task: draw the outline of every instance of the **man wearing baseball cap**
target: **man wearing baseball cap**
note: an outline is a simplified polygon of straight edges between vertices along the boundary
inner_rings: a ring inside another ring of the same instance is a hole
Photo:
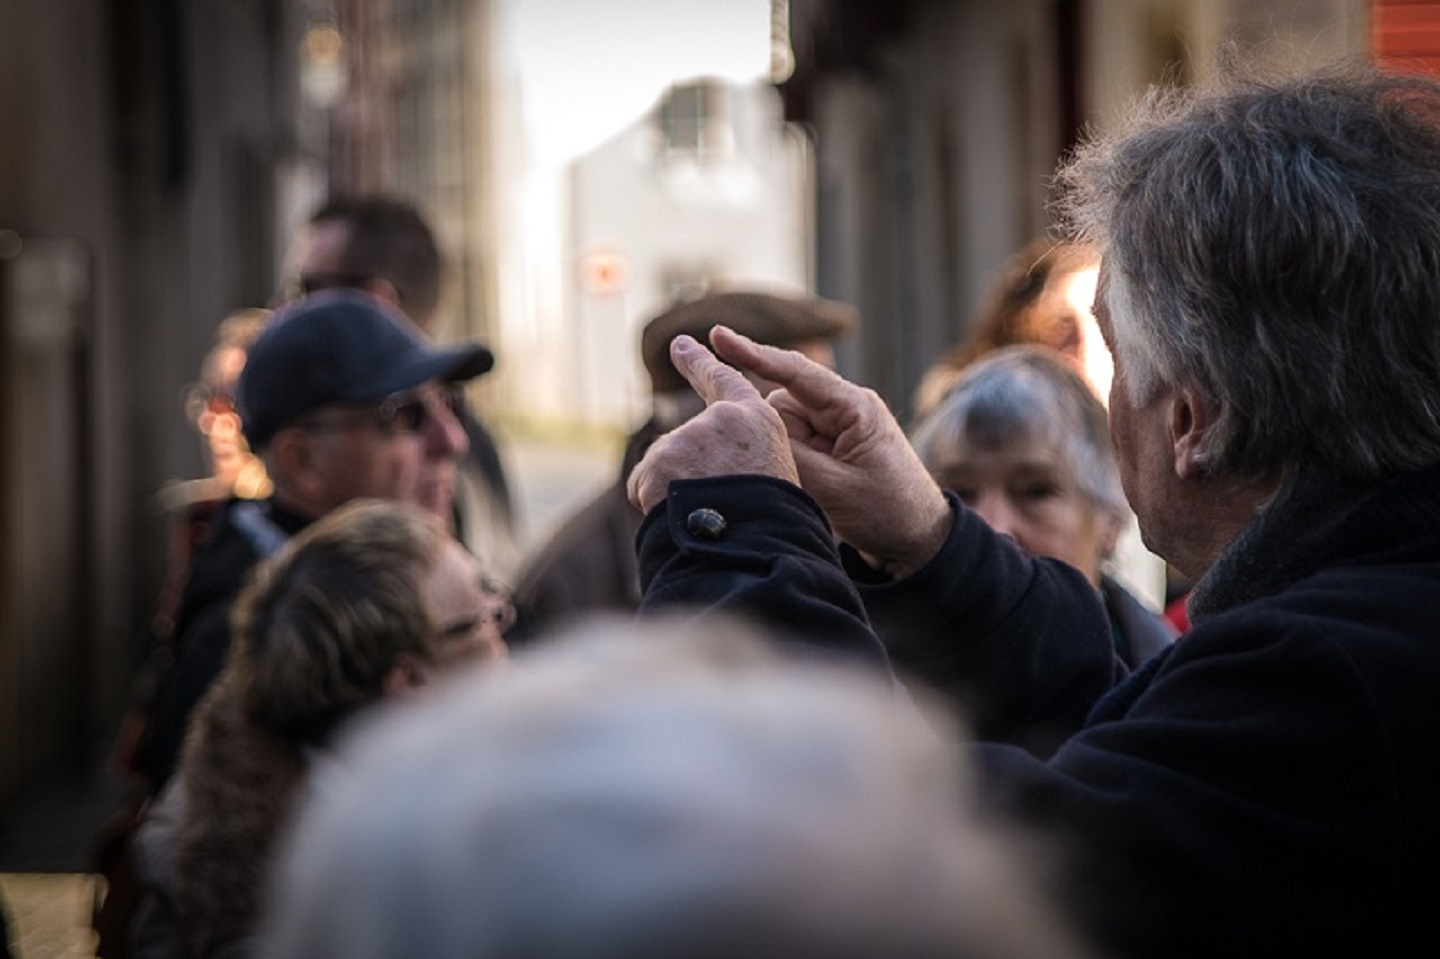
[[[161,682],[142,765],[156,793],[174,770],[190,712],[222,668],[230,638],[229,609],[251,569],[306,525],[355,498],[379,498],[418,505],[449,521],[458,459],[467,451],[466,435],[455,415],[459,384],[487,372],[495,362],[489,350],[475,343],[440,346],[428,341],[407,321],[365,293],[338,290],[307,297],[281,313],[253,345],[238,384],[236,400],[246,438],[264,460],[275,487],[268,500],[230,500],[216,519],[212,538],[196,555],[177,617],[175,659]]]

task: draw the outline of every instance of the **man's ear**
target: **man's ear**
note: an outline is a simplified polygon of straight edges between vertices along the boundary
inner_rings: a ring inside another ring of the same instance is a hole
[[[1170,400],[1170,428],[1173,448],[1174,468],[1177,476],[1182,479],[1196,478],[1209,472],[1209,455],[1205,447],[1208,430],[1214,421],[1214,413],[1209,403],[1192,390],[1184,389],[1175,393]]]
[[[329,481],[319,467],[318,452],[315,447],[313,433],[291,426],[279,431],[271,441],[267,459],[276,476],[285,486],[291,497],[306,505],[323,497]]]

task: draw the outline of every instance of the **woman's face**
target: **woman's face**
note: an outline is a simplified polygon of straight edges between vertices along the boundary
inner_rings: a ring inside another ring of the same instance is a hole
[[[1031,554],[1056,558],[1073,565],[1098,586],[1102,561],[1113,551],[1120,525],[1099,507],[1076,485],[1066,465],[1053,449],[1033,440],[1017,439],[1008,443],[974,448],[964,443],[941,459],[933,473],[939,485],[953,490],[996,531],[1009,536]]]
[[[1113,363],[1092,311],[1097,289],[1098,265],[1092,265],[1053,277],[1033,307],[1028,321],[1027,340],[1052,348],[1073,365],[1103,402],[1107,402],[1113,373]]]
[[[444,669],[474,661],[504,659],[508,653],[503,633],[514,621],[515,610],[508,597],[487,584],[474,557],[456,542],[448,539],[425,585],[439,626],[439,666]]]

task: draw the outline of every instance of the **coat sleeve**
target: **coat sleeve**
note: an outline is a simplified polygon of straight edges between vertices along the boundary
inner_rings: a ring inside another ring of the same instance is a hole
[[[978,739],[1022,744],[1040,755],[1047,755],[1082,725],[1092,705],[1126,673],[1115,655],[1108,617],[1097,589],[1077,570],[1057,560],[1032,557],[1007,538],[996,534],[977,515],[947,493],[957,517],[949,536],[932,561],[904,580],[890,580],[872,571],[852,550],[844,549],[845,566],[856,582],[869,616],[901,675],[939,690],[966,718]]]
[[[1045,763],[1015,747],[984,743],[970,749],[985,806],[1050,838],[1063,854],[1072,909],[1114,956],[1317,955],[1403,954],[1397,931],[1427,912],[1415,909],[1416,889],[1433,885],[1406,881],[1408,850],[1424,849],[1413,833],[1407,843],[1397,802],[1406,750],[1396,746],[1412,733],[1388,728],[1379,706],[1386,701],[1338,642],[1324,635],[1327,624],[1251,613],[1198,630],[1141,668],[1102,703],[1088,725]]]
[[[181,783],[173,783],[151,804],[145,820],[133,836],[132,850],[142,894],[129,930],[129,954],[140,959],[187,959],[190,954],[186,929],[179,916],[175,903],[174,843],[179,821],[183,816],[187,800]]]
[[[778,629],[809,647],[862,660],[888,669],[887,657],[870,625],[858,593],[842,568],[834,538],[819,507],[798,486],[763,476],[733,476],[714,479],[672,481],[666,500],[647,516],[636,538],[642,589],[641,615],[682,607],[701,615],[718,612],[747,615]]]
[[[153,789],[163,788],[175,771],[191,716],[200,700],[221,672],[228,652],[231,637],[230,602],[215,602],[193,619],[181,640],[178,657],[162,678],[158,689],[143,759],[143,767]]]

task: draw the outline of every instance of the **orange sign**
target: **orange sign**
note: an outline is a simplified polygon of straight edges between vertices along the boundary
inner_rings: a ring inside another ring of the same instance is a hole
[[[581,284],[586,292],[599,295],[614,295],[624,292],[628,279],[628,267],[624,255],[614,251],[593,251],[584,255],[580,263]]]

